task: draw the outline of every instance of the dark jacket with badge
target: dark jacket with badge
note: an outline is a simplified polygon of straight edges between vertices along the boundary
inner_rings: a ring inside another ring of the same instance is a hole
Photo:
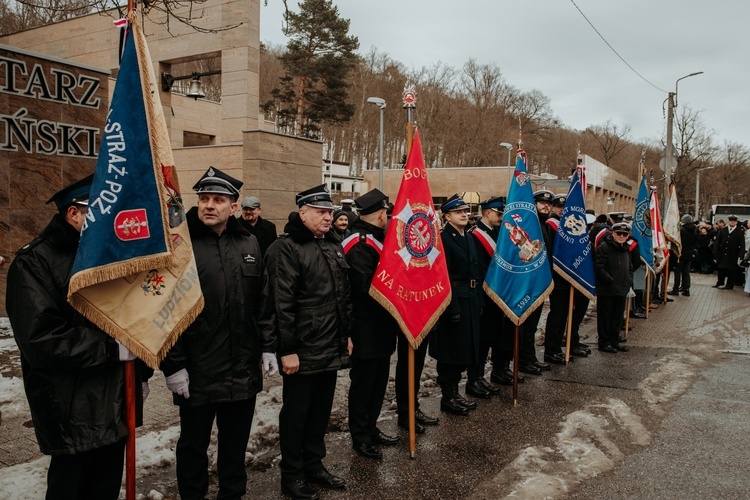
[[[733,270],[739,269],[738,261],[744,254],[744,233],[738,224],[730,234],[728,226],[718,231],[715,243],[715,255],[718,269]]]
[[[468,232],[473,236],[480,270],[480,285],[483,304],[482,313],[480,319],[480,334],[482,339],[489,340],[496,338],[499,336],[504,340],[508,340],[508,320],[501,308],[490,298],[486,294],[483,288],[483,283],[490,265],[493,259],[494,251],[491,246],[487,246],[481,241],[481,237],[477,231],[481,229],[492,241],[497,242],[499,235],[499,228],[491,228],[481,220]]]
[[[629,293],[632,283],[633,269],[630,250],[627,244],[620,244],[614,241],[612,234],[607,234],[596,249],[594,259],[594,266],[596,282],[596,291],[598,296],[610,296],[625,297]]]
[[[358,241],[346,253],[346,259],[350,268],[349,275],[353,308],[353,316],[354,322],[351,334],[353,345],[352,357],[369,359],[389,357],[395,350],[399,327],[393,316],[369,295],[370,286],[380,258],[380,254],[378,250],[366,241],[367,235],[371,235],[382,244],[384,237],[384,230],[358,218],[352,228],[352,234],[359,234]]]
[[[351,329],[352,308],[350,283],[348,277],[349,266],[344,258],[342,247],[328,231],[323,238],[317,238],[303,223],[298,215],[294,214],[285,228],[285,233],[269,247],[266,260],[270,281],[271,304],[273,308],[274,338],[278,357],[297,353],[300,364],[298,374],[310,374],[346,368],[348,364],[347,342]]]
[[[8,271],[6,308],[21,356],[24,386],[39,447],[43,453],[51,455],[67,455],[92,450],[118,442],[128,435],[125,418],[124,383],[124,364],[119,362],[117,342],[97,328],[69,305],[67,298],[69,280],[79,241],[79,232],[59,215],[55,216],[39,237],[19,250]],[[140,382],[136,394],[140,399]]]
[[[267,303],[268,281],[257,239],[246,231],[233,216],[228,219],[226,229],[219,236],[200,221],[195,206],[186,215],[205,303],[203,311],[181,336],[162,363],[162,371],[168,376],[184,368],[188,371],[190,397],[186,399],[173,393],[175,404],[197,406],[213,403],[245,400],[253,397],[262,389],[261,356],[262,351],[274,352],[270,330],[259,322]]]
[[[441,316],[437,330],[431,337],[429,348],[431,356],[441,362],[466,366],[477,364],[479,358],[479,344],[480,334],[479,327],[480,309],[484,305],[481,291],[482,277],[474,238],[466,232],[463,237],[453,225],[447,223],[440,235],[451,282],[452,292],[451,302]]]

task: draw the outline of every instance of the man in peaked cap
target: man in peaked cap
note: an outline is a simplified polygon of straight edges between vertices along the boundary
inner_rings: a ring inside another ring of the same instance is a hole
[[[597,247],[594,254],[597,298],[597,317],[598,347],[601,352],[614,353],[628,351],[627,347],[620,345],[619,334],[623,322],[627,295],[632,286],[632,273],[631,254],[627,242],[631,234],[631,228],[627,223],[619,222],[612,225],[611,232],[603,237],[603,241]]]
[[[607,215],[611,222],[611,224],[615,224],[618,223],[625,222],[625,213],[623,212],[609,212]]]
[[[128,433],[125,413],[124,366],[120,361],[136,359],[129,351],[86,319],[67,303],[68,284],[84,221],[93,175],[62,188],[47,201],[57,206],[57,212],[38,238],[18,250],[8,272],[6,306],[16,342],[20,351],[24,385],[37,439],[41,452],[51,456],[47,479],[47,498],[90,498],[117,499],[121,485],[125,444]],[[137,399],[141,406],[141,384],[137,384]]]
[[[342,247],[330,233],[333,207],[327,186],[323,184],[296,194],[298,211],[285,226],[285,233],[269,247],[266,258],[271,284],[271,314],[277,356],[281,361],[283,380],[283,403],[279,418],[281,488],[283,493],[296,498],[318,498],[318,494],[307,483],[317,483],[327,488],[344,489],[345,480],[329,472],[321,461],[326,456],[325,436],[333,402],[338,370],[348,367],[351,344],[349,340],[352,324],[351,292],[348,275],[349,267],[345,260]]]
[[[553,215],[559,220],[562,214],[563,209],[565,204],[567,200],[567,194],[556,194],[553,199],[551,203],[551,215]]]
[[[261,319],[268,293],[268,280],[258,241],[232,215],[236,210],[242,182],[211,166],[193,188],[198,194],[198,205],[189,210],[186,217],[206,307],[182,335],[160,365],[180,414],[180,434],[176,448],[176,467],[178,488],[182,499],[204,498],[208,490],[208,459],[207,452],[214,420],[218,429],[218,466],[219,498],[239,498],[245,494],[247,481],[245,457],[257,395],[262,388],[263,375],[268,378],[278,370],[271,333]]]
[[[399,441],[399,436],[388,436],[378,429],[377,424],[388,382],[390,367],[390,358],[395,349],[399,327],[392,315],[369,295],[370,285],[379,262],[387,220],[388,199],[380,190],[374,189],[356,199],[355,203],[359,210],[359,218],[351,227],[352,233],[344,242],[343,247],[350,269],[349,273],[352,295],[354,324],[351,337],[353,347],[351,355],[352,366],[349,374],[351,381],[348,404],[348,419],[353,448],[361,456],[373,459],[382,459],[382,454],[376,445],[396,445]]]
[[[489,351],[492,348],[492,365],[491,382],[512,386],[513,376],[508,368],[512,355],[512,325],[498,305],[482,291],[484,303],[480,317],[479,363],[468,368],[467,393],[476,397],[485,398],[490,395],[499,393],[499,388],[485,379],[485,367]],[[469,233],[475,240],[481,276],[480,280],[482,283],[494,254],[505,204],[505,197],[492,197],[480,203],[482,217]],[[518,381],[524,381],[521,376]]]
[[[457,390],[464,370],[479,363],[479,318],[483,300],[480,292],[482,284],[476,246],[474,238],[466,233],[470,208],[461,197],[455,194],[446,201],[442,208],[446,223],[441,233],[441,237],[452,288],[451,302],[444,311],[438,324],[437,330],[431,337],[429,348],[430,355],[437,360],[437,381],[441,388],[442,396],[440,406],[441,410],[456,415],[466,416],[470,410],[476,409],[477,404],[464,398]],[[483,389],[483,394],[489,395]]]
[[[719,230],[716,237],[714,253],[716,258],[718,273],[718,280],[714,288],[733,289],[735,282],[737,273],[739,269],[738,260],[744,253],[744,236],[740,227],[738,227],[738,217],[731,214],[728,218],[728,225]]]
[[[241,213],[238,219],[244,228],[256,237],[260,245],[261,251],[264,255],[271,243],[277,239],[277,230],[275,224],[261,217],[262,210],[260,198],[253,196],[248,196],[242,199],[241,206]]]

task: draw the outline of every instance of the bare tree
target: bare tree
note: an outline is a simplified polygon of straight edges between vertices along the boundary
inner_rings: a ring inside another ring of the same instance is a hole
[[[604,164],[611,165],[614,158],[620,154],[628,145],[627,137],[630,131],[630,127],[626,125],[621,129],[609,119],[605,124],[591,126],[584,131],[595,140],[599,148],[597,152],[601,153],[601,157]]]

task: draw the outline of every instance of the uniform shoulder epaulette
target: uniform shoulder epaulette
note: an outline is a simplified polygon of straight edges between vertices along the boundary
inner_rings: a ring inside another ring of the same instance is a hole
[[[28,253],[29,252],[36,246],[43,241],[44,241],[44,239],[40,237],[39,237],[28,243],[16,251],[15,255],[23,255]]]

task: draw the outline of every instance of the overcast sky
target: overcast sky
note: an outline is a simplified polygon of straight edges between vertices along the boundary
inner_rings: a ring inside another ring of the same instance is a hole
[[[616,126],[631,126],[630,140],[658,140],[664,133],[667,122],[661,106],[679,77],[702,70],[704,74],[680,81],[678,103],[699,111],[703,122],[721,145],[725,140],[750,145],[749,97],[750,93],[750,2],[746,0],[620,0],[550,0],[521,0],[512,2],[499,0],[333,0],[342,16],[351,20],[350,33],[359,38],[361,54],[374,47],[410,68],[421,68],[439,61],[460,69],[469,58],[499,66],[507,83],[525,92],[536,88],[550,98],[554,114],[567,126],[579,130],[611,120]],[[261,2],[261,41],[285,45],[287,41],[281,32],[282,0],[269,0],[267,7]],[[627,63],[652,84],[647,83],[617,57],[576,9],[576,5]],[[295,0],[288,3],[296,8]]]

